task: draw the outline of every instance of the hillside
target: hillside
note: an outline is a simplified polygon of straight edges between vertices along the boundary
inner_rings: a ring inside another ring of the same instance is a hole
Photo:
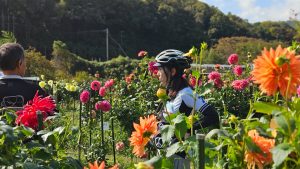
[[[177,48],[185,51],[194,45],[198,45],[204,40],[212,47],[220,38],[225,37],[240,36],[258,38],[268,41],[270,40],[291,41],[296,32],[290,25],[285,22],[267,22],[251,24],[248,21],[231,14],[225,14],[216,8],[208,5],[197,0],[16,0],[10,1],[4,0],[0,0],[1,6],[0,30],[12,31],[21,44],[27,47],[34,46],[45,55],[51,57],[51,47],[54,40],[60,40],[66,43],[73,52],[90,60],[106,60],[106,34],[105,29],[109,28],[109,58],[118,56],[119,54],[134,57],[139,50],[145,49],[151,54],[156,54],[157,52],[167,48]]]

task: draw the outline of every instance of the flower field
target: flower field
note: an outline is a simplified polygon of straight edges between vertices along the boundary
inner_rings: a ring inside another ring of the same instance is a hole
[[[211,70],[202,69],[202,61],[207,55],[207,43],[202,43],[199,48],[194,47],[184,55],[192,59],[195,66],[185,71],[183,76],[194,90],[194,96],[198,94],[214,106],[218,113],[220,123],[218,128],[201,128],[194,132],[193,124],[204,119],[201,113],[193,111],[189,116],[180,113],[170,114],[167,119],[168,124],[158,131],[159,116],[159,110],[164,109],[169,98],[165,89],[160,86],[157,74],[158,70],[154,65],[154,58],[149,56],[147,51],[138,52],[139,62],[131,72],[127,72],[125,76],[108,78],[98,73],[79,80],[62,79],[56,80],[40,75],[39,86],[45,90],[50,96],[43,98],[37,95],[21,109],[9,108],[2,108],[0,116],[0,167],[5,168],[80,168],[145,169],[174,168],[174,155],[179,152],[184,152],[192,168],[247,168],[251,169],[274,168],[300,168],[300,62],[299,43],[289,47],[264,48],[258,56],[248,55],[248,60],[240,62],[238,54],[232,54],[226,58],[230,67],[226,69],[217,63]],[[162,138],[162,148],[158,149],[152,143],[154,137],[159,134]],[[179,141],[173,142],[173,137]]]

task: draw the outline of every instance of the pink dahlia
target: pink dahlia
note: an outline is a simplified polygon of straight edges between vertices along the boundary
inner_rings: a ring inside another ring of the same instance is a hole
[[[105,87],[101,87],[99,91],[99,95],[103,97],[106,95],[106,88]]]
[[[83,103],[87,103],[88,102],[90,98],[90,94],[89,91],[85,90],[80,94],[80,101]]]
[[[248,81],[244,79],[240,80],[236,80],[231,83],[233,84],[231,84],[234,89],[240,91],[244,90],[248,85]]]
[[[220,78],[213,80],[213,82],[215,87],[220,89],[221,88],[223,87],[224,83],[221,78]]]
[[[155,74],[155,76],[158,72],[158,67],[153,65],[157,62],[152,61],[148,63],[148,70],[149,70],[151,74]]]
[[[100,103],[102,102],[98,101],[99,102],[95,103],[95,110],[100,110],[101,106]]]
[[[109,79],[111,80],[106,81],[104,86],[107,88],[109,88],[113,86],[114,84],[114,79]]]
[[[142,50],[142,52],[141,50],[138,54],[138,57],[144,57],[148,55],[148,52]]]
[[[238,65],[234,67],[233,71],[236,76],[240,76],[243,72],[243,68],[240,66]]]
[[[117,143],[116,146],[116,150],[118,151],[122,151],[123,150],[125,146],[123,142],[121,141]]]
[[[99,103],[99,107],[101,111],[102,110],[104,112],[110,111],[111,107],[111,104],[106,100],[102,101]]]
[[[239,63],[238,62],[238,55],[236,54],[231,54],[228,59],[228,63],[232,65],[235,64]]]
[[[221,78],[221,74],[220,73],[216,71],[211,71],[213,72],[209,73],[208,78],[209,80],[213,80],[220,79]]]
[[[92,82],[91,85],[91,89],[95,91],[98,91],[99,90],[101,86],[101,82],[100,82],[96,80]]]
[[[189,84],[193,87],[195,87],[196,83],[196,78],[193,76],[191,76],[189,80]],[[202,82],[199,78],[198,82],[198,86],[201,86],[202,84]]]

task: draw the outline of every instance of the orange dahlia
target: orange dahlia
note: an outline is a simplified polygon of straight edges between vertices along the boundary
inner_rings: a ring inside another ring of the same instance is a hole
[[[84,167],[84,169],[105,169],[105,163],[103,160],[99,166],[97,160],[93,163],[95,164],[89,163],[89,168]],[[118,165],[116,163],[116,165],[108,169],[119,169]]]
[[[248,136],[250,136],[253,142],[254,143],[259,147],[262,152],[263,153],[252,152],[248,150],[245,153],[245,160],[247,163],[248,169],[255,169],[256,165],[259,169],[263,169],[263,166],[268,164],[272,163],[272,155],[270,151],[275,145],[275,140],[273,139],[269,139],[259,136],[259,133],[255,130],[251,130],[248,132]]]
[[[275,50],[271,48],[269,52],[265,47],[262,53],[258,58],[254,60],[254,68],[252,72],[253,78],[254,83],[261,85],[259,86],[260,90],[268,95],[273,95],[279,90],[282,96],[286,96],[286,92],[288,91],[287,96],[290,97],[297,92],[297,87],[300,83],[300,60],[296,58],[300,56],[300,54],[296,56],[295,51],[290,51],[289,52],[287,48],[283,48],[279,45]],[[288,85],[290,77],[291,72],[291,81],[288,89]]]
[[[144,148],[149,141],[150,141],[151,136],[155,135],[157,132],[157,123],[156,116],[152,115],[149,116],[144,118],[140,117],[140,124],[136,124],[136,123],[133,124],[135,129],[135,131],[133,131],[130,139],[129,139],[131,147],[132,145],[133,147],[133,152],[136,156],[140,157],[144,155],[145,154],[145,150]]]

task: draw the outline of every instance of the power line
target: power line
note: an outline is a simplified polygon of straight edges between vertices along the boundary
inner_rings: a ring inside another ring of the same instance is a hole
[[[122,48],[121,44],[119,44],[109,33],[109,36],[113,42],[117,45],[118,45],[118,46],[125,56],[128,56],[124,49]]]
[[[93,33],[106,32],[106,29],[103,29],[99,30],[94,30],[80,31],[68,32],[64,32],[68,34],[69,33],[80,33],[78,34],[83,33]]]
[[[107,33],[109,38],[119,47],[122,53],[126,56],[128,56],[127,54],[120,43],[116,42],[118,41],[114,39],[110,33]],[[106,29],[102,29],[100,30],[91,30],[83,31],[69,32],[66,33],[76,33],[80,34],[81,33],[94,33],[105,32],[108,30]]]

